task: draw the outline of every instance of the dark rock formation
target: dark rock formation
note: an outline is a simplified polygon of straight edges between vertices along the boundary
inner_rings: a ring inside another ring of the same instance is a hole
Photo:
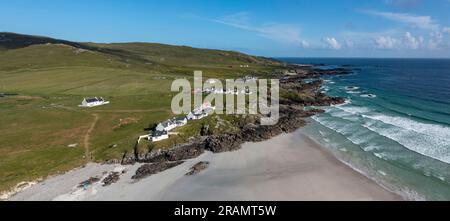
[[[103,182],[103,186],[108,186],[113,184],[119,181],[121,173],[117,172],[114,172],[110,174],[101,182]]]
[[[280,117],[279,121],[276,125],[270,126],[251,124],[244,126],[238,134],[226,134],[211,136],[206,139],[204,147],[207,150],[216,153],[234,151],[240,149],[242,144],[248,142],[260,142],[285,133],[290,133],[307,124],[304,118],[309,117],[321,112],[320,110],[316,110],[306,111],[287,106],[280,106]]]
[[[240,147],[243,142],[243,140],[240,134],[224,134],[222,135],[217,135],[208,137],[205,141],[205,149],[212,152],[216,153],[234,151],[240,149]]]
[[[139,162],[146,163],[154,163],[172,161],[179,161],[196,158],[197,157],[204,153],[205,149],[203,143],[202,144],[203,139],[197,139],[197,140],[184,145],[179,146],[172,149],[166,150],[160,150],[148,154],[144,157],[139,160]]]
[[[135,175],[131,178],[136,180],[144,178],[152,175],[157,174],[164,171],[177,166],[185,162],[182,161],[178,161],[176,162],[163,162],[148,164],[146,164],[142,166],[137,170]]]
[[[85,188],[91,185],[100,181],[100,178],[96,177],[92,177],[88,179],[89,180],[84,181],[78,185],[78,188]]]
[[[191,168],[191,171],[186,174],[186,176],[190,176],[195,175],[199,173],[208,168],[209,164],[209,162],[200,162],[196,164]]]
[[[336,75],[345,75],[352,74],[353,72],[353,70],[348,68],[337,68],[333,69],[325,69],[327,70],[321,69],[315,69],[309,73],[309,75],[314,76],[321,77],[319,76]]]

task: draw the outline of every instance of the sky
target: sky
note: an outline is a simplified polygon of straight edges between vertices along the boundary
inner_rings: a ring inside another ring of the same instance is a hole
[[[256,55],[274,57],[393,57],[450,58],[450,0],[268,0],[94,0],[0,0],[1,9],[0,18],[0,31],[47,36],[67,40],[85,42],[153,42],[198,47],[240,51]]]

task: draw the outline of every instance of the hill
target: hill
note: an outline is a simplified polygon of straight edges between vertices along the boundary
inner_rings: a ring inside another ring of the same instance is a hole
[[[181,67],[191,67],[222,68],[226,69],[239,67],[241,65],[251,65],[255,68],[280,65],[280,63],[272,59],[247,55],[239,52],[204,49],[195,48],[184,46],[178,46],[150,43],[125,43],[115,44],[81,43],[38,36],[24,35],[12,33],[0,33],[0,48],[12,53],[3,54],[1,61],[0,68],[8,67],[14,70],[14,67],[6,65],[12,59],[22,56],[26,58],[32,57],[34,59],[26,60],[20,59],[15,61],[16,69],[20,65],[24,65],[33,66],[35,62],[45,67],[58,66],[59,62],[64,61],[64,65],[70,64],[75,56],[86,51],[98,55],[100,60],[104,61],[109,59],[109,63],[118,63],[118,66],[113,66],[116,68],[123,64],[127,67],[132,65],[142,71],[147,69],[154,70],[158,70],[162,68],[178,70]],[[64,54],[56,52],[49,54],[56,46],[66,46],[67,52],[58,51]],[[84,60],[81,57],[76,60],[92,64],[89,57]],[[53,58],[56,63],[47,63],[49,59],[48,57]],[[98,62],[98,66],[110,66],[107,64]],[[36,54],[47,55],[41,59],[41,56],[35,57]],[[73,53],[67,53],[71,48]],[[74,62],[75,66],[80,63]]]

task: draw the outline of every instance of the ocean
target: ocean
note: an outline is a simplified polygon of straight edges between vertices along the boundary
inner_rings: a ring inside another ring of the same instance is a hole
[[[283,58],[284,61],[300,64],[321,64],[320,68],[329,68],[348,67],[354,69],[354,74],[343,76],[326,77],[322,90],[332,96],[339,96],[347,99],[346,104],[324,108],[326,112],[320,115],[312,117],[310,124],[303,129],[304,133],[335,155],[338,159],[377,182],[384,187],[401,195],[407,200],[450,200],[450,60],[442,59],[366,59],[304,58]]]

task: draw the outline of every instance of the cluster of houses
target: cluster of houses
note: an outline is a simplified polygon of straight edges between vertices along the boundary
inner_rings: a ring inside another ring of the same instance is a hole
[[[214,87],[208,87],[210,88],[206,88],[201,92],[208,94],[216,94],[235,95],[244,94],[249,95],[253,93],[249,88],[247,88],[244,90],[239,91],[237,88],[233,89],[218,89]],[[246,76],[243,78],[237,79],[236,82],[246,83],[251,82],[255,82],[259,79],[258,78],[251,76]],[[205,83],[213,84],[217,82],[217,80],[209,80]]]
[[[170,138],[169,137],[169,131],[170,131],[178,127],[185,126],[188,122],[188,121],[186,117],[177,117],[179,118],[175,118],[159,123],[155,129],[152,133],[153,134],[148,135],[148,139],[153,142],[156,142]]]
[[[111,102],[107,101],[101,97],[100,98],[96,97],[94,98],[84,98],[84,99],[79,107],[84,107],[89,108],[99,106],[105,105],[110,103]]]
[[[197,120],[202,119],[210,115],[215,111],[215,107],[211,106],[208,102],[190,112],[187,116],[183,117],[179,117],[175,118],[159,123],[155,129],[150,135],[143,136],[139,139],[146,138],[150,141],[155,142],[161,141],[169,138],[169,132],[175,128],[185,126],[189,120]]]
[[[212,88],[208,88],[202,91],[207,94],[220,94],[231,95],[235,95],[244,94],[249,95],[253,93],[249,88],[247,88],[243,90],[239,91],[239,90],[235,88],[234,90],[230,89],[220,89]]]

